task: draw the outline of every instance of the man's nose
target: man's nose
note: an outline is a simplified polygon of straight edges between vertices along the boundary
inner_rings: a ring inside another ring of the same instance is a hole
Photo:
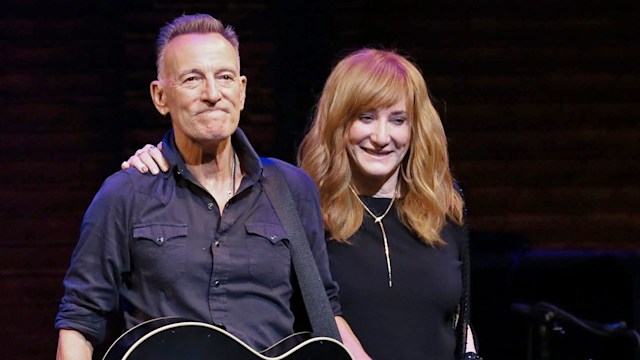
[[[222,96],[221,92],[218,87],[218,85],[214,78],[206,81],[205,90],[204,88],[203,95],[204,99],[212,103],[215,103],[220,100]]]

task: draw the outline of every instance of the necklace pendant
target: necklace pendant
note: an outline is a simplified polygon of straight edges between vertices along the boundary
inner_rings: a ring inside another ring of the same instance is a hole
[[[385,229],[382,221],[391,209],[397,194],[397,190],[395,191],[387,208],[383,214],[377,217],[366,205],[360,198],[351,185],[349,185],[349,188],[363,207],[366,212],[374,219],[374,223],[378,223],[383,238],[384,250],[388,276],[388,284],[389,288],[392,288],[392,270],[390,256],[390,250],[388,241]]]
[[[230,199],[232,197],[235,190],[236,180],[236,155],[235,151],[232,146],[231,172],[231,181],[230,188],[227,192],[227,195]]]

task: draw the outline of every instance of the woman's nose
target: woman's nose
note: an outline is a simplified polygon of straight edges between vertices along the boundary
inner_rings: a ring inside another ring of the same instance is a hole
[[[381,120],[377,120],[375,126],[374,130],[371,136],[371,140],[378,145],[382,146],[386,145],[389,141],[389,134],[386,121]]]

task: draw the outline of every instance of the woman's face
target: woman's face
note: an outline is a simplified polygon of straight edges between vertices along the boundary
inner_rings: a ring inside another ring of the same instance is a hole
[[[397,182],[398,169],[408,151],[411,139],[411,122],[406,107],[406,101],[403,97],[401,100],[389,107],[372,109],[358,115],[349,130],[347,147],[352,163],[352,171],[355,181],[359,187],[385,186],[394,189]]]

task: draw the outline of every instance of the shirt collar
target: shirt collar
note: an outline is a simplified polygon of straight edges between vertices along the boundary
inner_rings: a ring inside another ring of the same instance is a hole
[[[237,128],[235,132],[231,135],[231,141],[239,160],[240,166],[245,176],[250,180],[254,182],[258,181],[263,171],[263,166],[260,158],[241,129]],[[162,150],[163,154],[170,165],[170,171],[164,172],[165,178],[175,173],[181,174],[190,178],[190,176],[183,159],[178,150],[175,142],[174,131],[170,129],[165,135],[162,141],[163,145]]]

